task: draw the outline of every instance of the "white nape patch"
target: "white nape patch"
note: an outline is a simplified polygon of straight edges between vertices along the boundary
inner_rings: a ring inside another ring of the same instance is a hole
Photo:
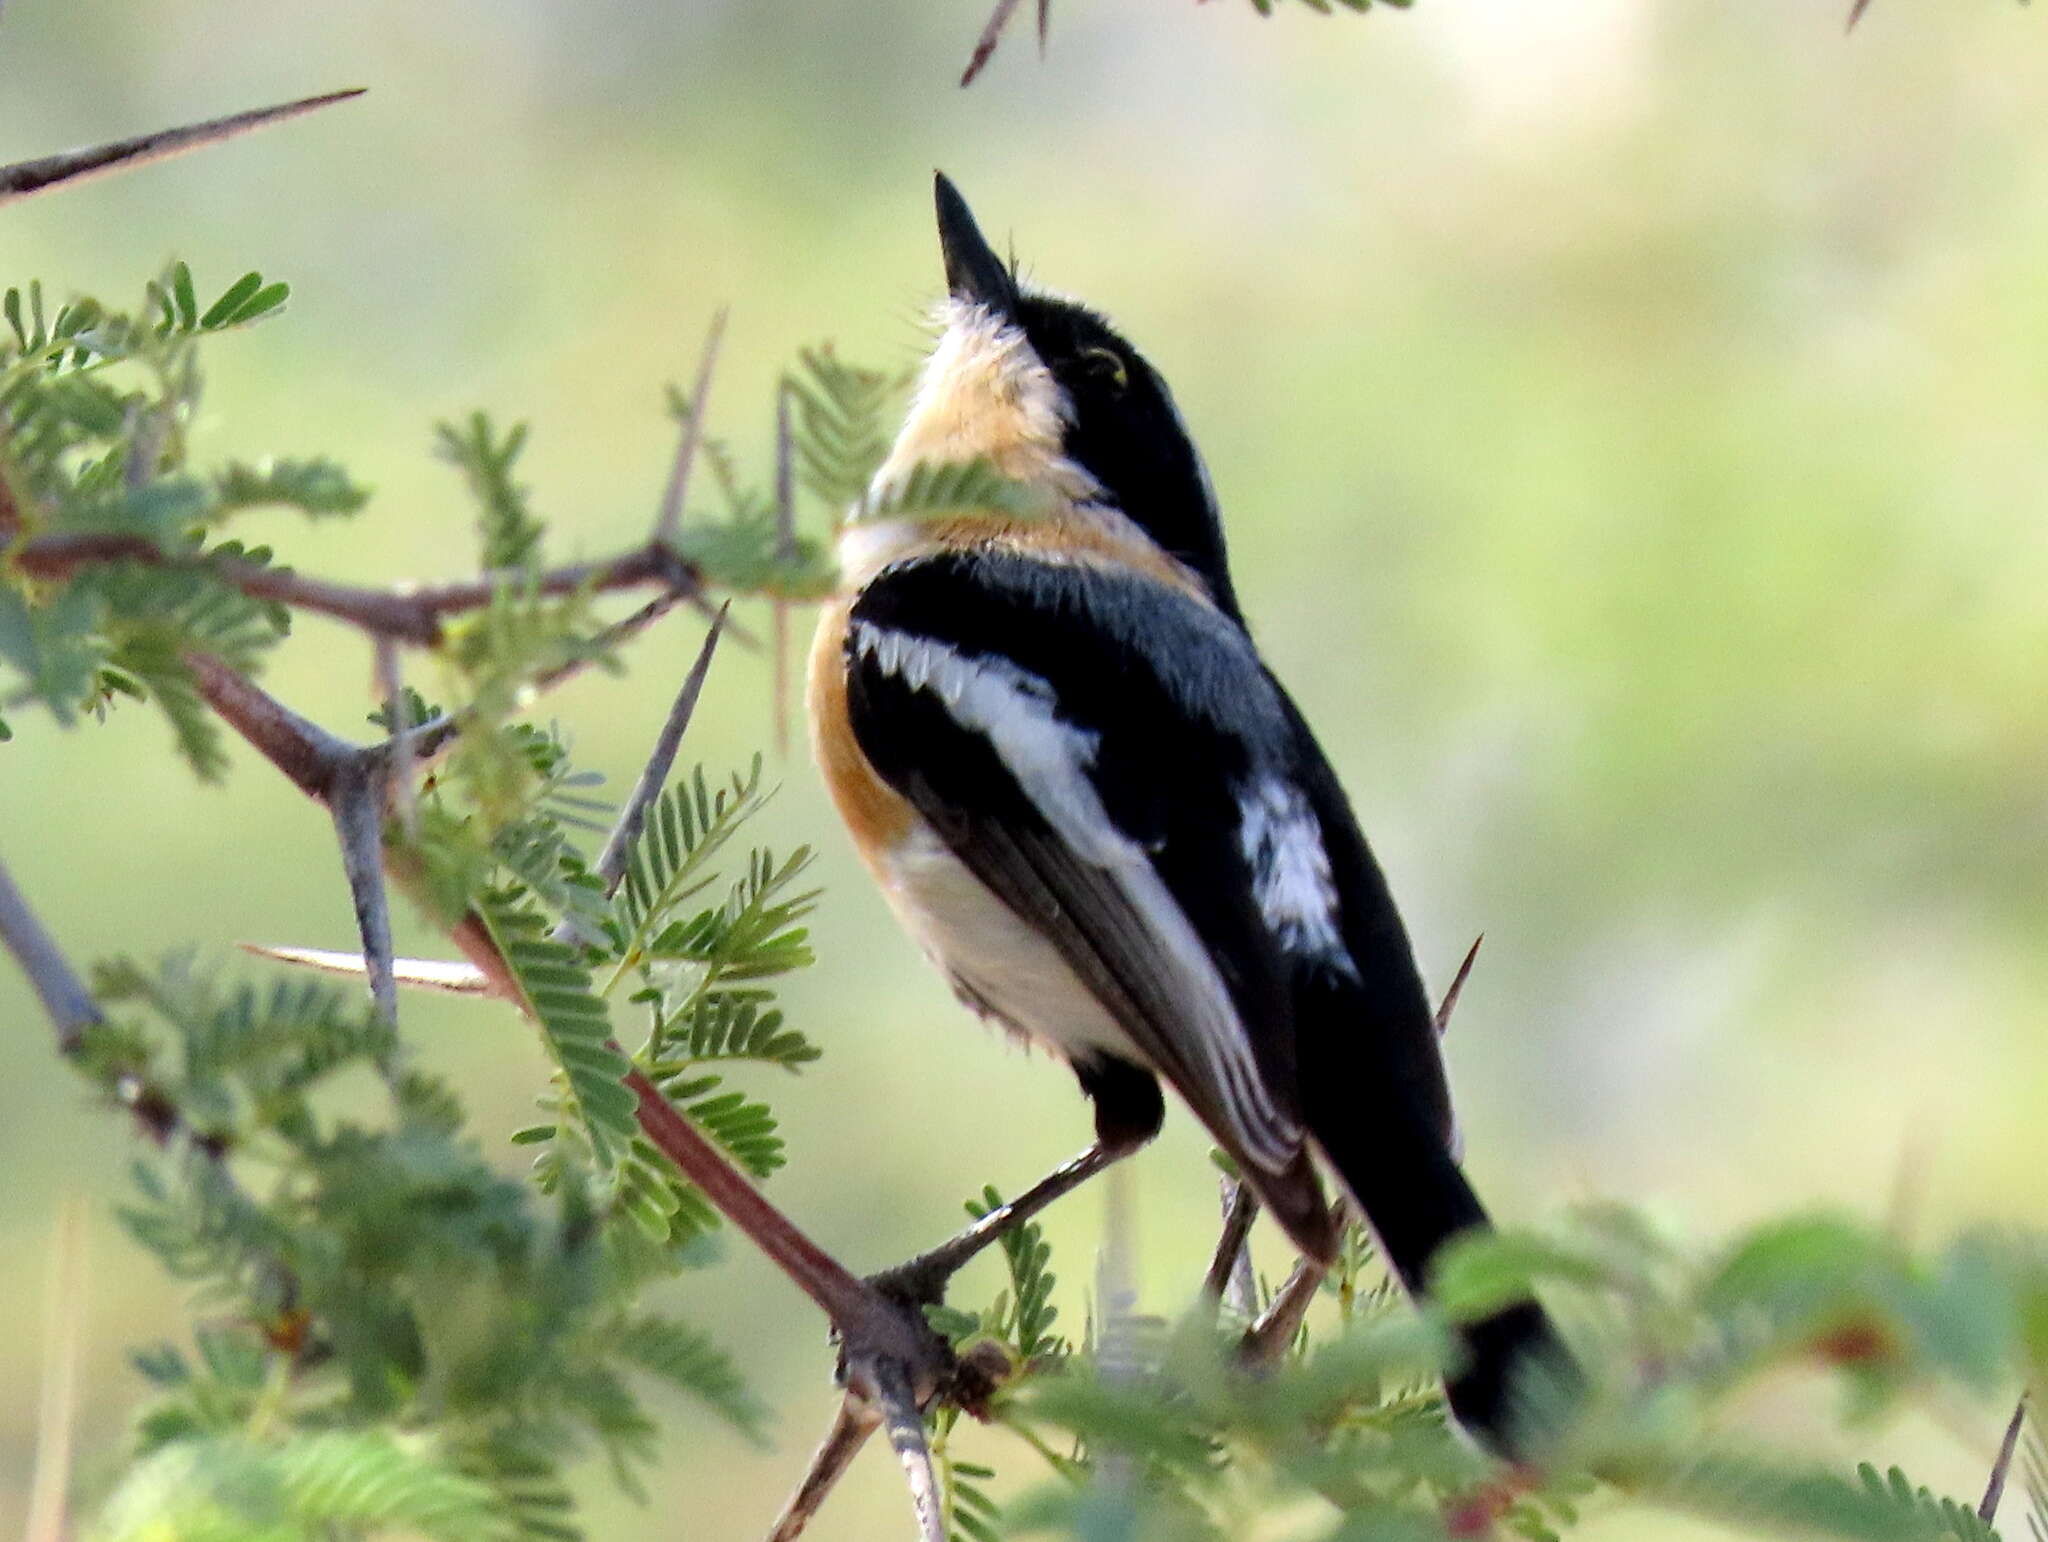
[[[1163,958],[1147,971],[1179,998],[1172,1003],[1188,1056],[1205,1070],[1250,1161],[1268,1172],[1283,1172],[1300,1152],[1303,1130],[1271,1102],[1244,1026],[1212,957],[1144,852],[1113,824],[1089,776],[1100,735],[1060,719],[1050,683],[1003,658],[971,658],[941,642],[855,620],[848,633],[852,647],[889,675],[936,695],[958,724],[986,737],[1027,797],[1071,851],[1113,876]],[[999,1016],[1028,1034],[1063,1049],[1107,1047],[1144,1065],[1153,1061],[1099,1010],[1095,1022],[1078,1020],[1063,1009],[1080,983],[1039,934],[1001,906],[1014,939],[991,938],[986,913],[969,927],[948,927],[948,907],[922,904],[916,928],[941,967],[969,982]],[[939,880],[905,871],[902,880],[922,886]],[[1018,962],[1033,957],[1048,961],[1035,970],[1020,969]],[[1102,1044],[1103,1024],[1116,1039]]]
[[[844,590],[857,593],[892,562],[916,552],[930,541],[930,527],[922,521],[903,518],[855,518],[841,526],[835,547]]]
[[[1355,978],[1355,966],[1343,944],[1337,926],[1339,903],[1319,822],[1299,788],[1269,775],[1239,790],[1241,848],[1253,875],[1254,895],[1263,915],[1282,945],[1296,952],[1323,959]]]

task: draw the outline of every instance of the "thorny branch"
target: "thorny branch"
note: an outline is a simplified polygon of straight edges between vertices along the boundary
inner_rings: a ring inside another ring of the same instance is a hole
[[[244,133],[362,95],[366,88],[350,88],[262,109],[256,109],[177,128],[150,133],[98,146],[0,166],[0,206],[57,186],[117,170],[128,169],[239,136]]]
[[[635,1069],[625,1080],[638,1100],[637,1115],[643,1132],[709,1200],[827,1314],[841,1342],[841,1373],[851,1399],[878,1411],[902,1457],[915,1472],[915,1455],[903,1430],[920,1423],[921,1408],[946,1389],[954,1366],[950,1347],[925,1323],[920,1307],[856,1278],[757,1191],[743,1174],[666,1100],[644,1074]],[[202,695],[226,721],[306,792],[333,812],[359,780],[382,769],[382,745],[357,749],[307,722],[219,662],[200,657],[193,661]],[[508,965],[480,920],[472,912],[450,927],[451,940],[477,970],[486,990],[514,1001],[522,999]],[[404,883],[415,877],[402,857],[385,848],[381,860]],[[353,844],[361,839],[336,813],[337,829]],[[976,1248],[995,1238],[983,1235]]]
[[[86,533],[46,536],[29,541],[10,555],[13,563],[34,577],[61,578],[86,565],[122,560],[209,573],[247,595],[328,615],[355,625],[369,633],[429,647],[440,644],[444,617],[485,607],[504,593],[564,594],[609,591],[659,582],[674,597],[701,597],[702,572],[658,539],[603,562],[573,564],[535,574],[504,572],[437,584],[376,588],[347,585],[249,562],[173,556],[139,535]]]

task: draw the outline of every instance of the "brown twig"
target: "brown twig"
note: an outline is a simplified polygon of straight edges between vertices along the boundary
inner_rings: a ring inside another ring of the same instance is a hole
[[[1249,1185],[1233,1179],[1228,1185],[1222,1230],[1203,1284],[1204,1294],[1213,1300],[1223,1300],[1246,1257],[1245,1245],[1252,1225],[1259,1211],[1259,1202]]]
[[[1978,1518],[1988,1525],[1995,1520],[2007,1483],[2028,1410],[2028,1395],[2022,1392],[2007,1427],[1977,1512]]]
[[[351,88],[261,109],[253,110],[92,147],[0,167],[0,206],[54,187],[108,172],[147,164],[197,148],[231,139],[247,132],[362,95],[366,88]]]
[[[4,864],[0,862],[0,936],[28,978],[54,1028],[59,1051],[68,1056],[76,1053],[87,1030],[103,1021],[103,1015],[84,984],[12,880]]]
[[[10,555],[17,567],[36,577],[58,579],[82,567],[105,562],[128,561],[207,572],[253,598],[269,600],[335,617],[371,633],[431,648],[441,642],[443,617],[485,607],[506,592],[534,592],[550,595],[608,591],[659,582],[676,596],[688,598],[701,594],[702,578],[697,568],[660,543],[651,542],[603,562],[574,564],[536,574],[497,572],[474,579],[382,589],[336,583],[265,565],[219,559],[195,559],[165,553],[143,537],[123,534],[56,534],[32,540]]]
[[[1845,25],[1845,33],[1853,30],[1869,5],[1870,0],[1853,0]]]
[[[804,1475],[769,1532],[767,1542],[796,1542],[873,1433],[881,1426],[882,1416],[872,1405],[850,1395],[843,1399],[825,1436]]]
[[[355,747],[297,714],[215,656],[192,650],[184,656],[203,698],[224,721],[303,791],[325,804],[338,768],[354,753]]]
[[[628,1074],[626,1084],[640,1100],[639,1117],[643,1131],[737,1228],[741,1230],[846,1333],[877,1316],[878,1295],[836,1261],[755,1190],[742,1173],[667,1102],[644,1074],[636,1070]],[[918,1357],[906,1344],[906,1358]]]
[[[1270,1365],[1283,1354],[1296,1335],[1326,1272],[1321,1265],[1299,1259],[1292,1272],[1268,1305],[1267,1310],[1247,1328],[1239,1343],[1238,1354],[1241,1362],[1252,1367]]]

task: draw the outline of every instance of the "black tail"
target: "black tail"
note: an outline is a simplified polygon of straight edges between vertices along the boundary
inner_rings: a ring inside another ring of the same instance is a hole
[[[1485,1211],[1442,1140],[1412,1109],[1387,1107],[1394,1099],[1361,1097],[1356,1085],[1303,1088],[1309,1127],[1368,1220],[1390,1265],[1412,1295],[1423,1296],[1431,1260],[1445,1243],[1462,1232],[1489,1224]],[[1496,1453],[1513,1460],[1528,1456],[1517,1428],[1516,1382],[1531,1365],[1554,1377],[1570,1375],[1571,1362],[1546,1312],[1533,1301],[1522,1301],[1459,1330],[1462,1368],[1446,1384],[1447,1400],[1460,1425]]]

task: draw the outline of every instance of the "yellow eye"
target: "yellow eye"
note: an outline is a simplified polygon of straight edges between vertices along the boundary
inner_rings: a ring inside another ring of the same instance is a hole
[[[1116,389],[1120,391],[1127,388],[1129,383],[1128,369],[1125,360],[1112,349],[1097,344],[1081,349],[1080,357],[1109,375]]]

